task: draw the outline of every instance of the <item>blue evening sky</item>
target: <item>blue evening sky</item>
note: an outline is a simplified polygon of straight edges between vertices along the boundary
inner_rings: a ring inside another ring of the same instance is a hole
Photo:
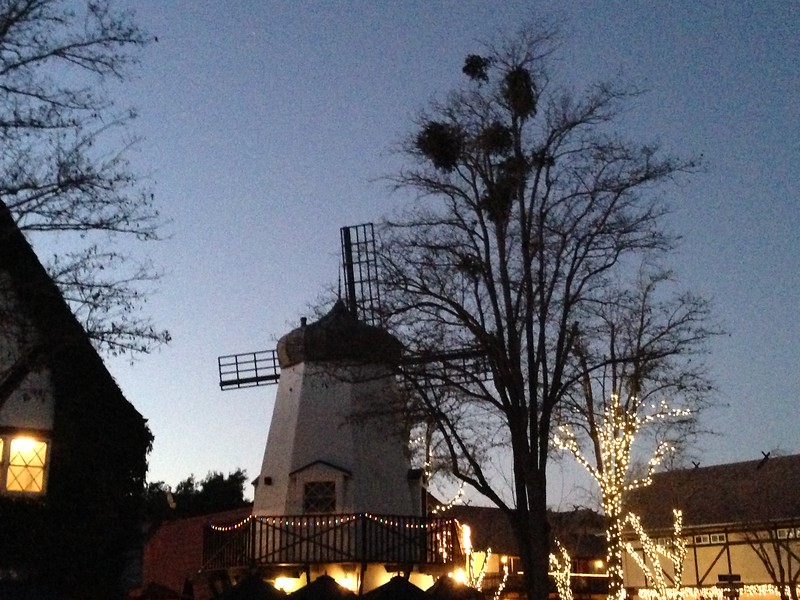
[[[800,3],[790,0],[768,2],[522,1],[491,2],[414,0],[333,2],[214,0],[125,0],[159,41],[146,50],[139,78],[123,88],[119,103],[137,105],[141,115],[134,132],[145,138],[134,158],[138,168],[152,174],[152,186],[164,214],[172,220],[171,238],[150,248],[151,256],[167,274],[147,309],[175,338],[169,346],[133,364],[117,359],[108,363],[130,401],[146,416],[156,437],[148,479],[175,484],[188,475],[245,468],[253,478],[259,470],[275,394],[275,387],[223,392],[217,388],[216,356],[271,347],[279,336],[295,327],[325,286],[337,282],[339,226],[376,221],[408,200],[378,180],[402,164],[390,147],[410,130],[414,113],[458,83],[464,55],[481,50],[479,42],[538,18],[561,22],[565,40],[557,64],[559,78],[579,88],[596,79],[619,77],[651,90],[625,113],[622,133],[638,141],[657,141],[676,153],[704,156],[707,170],[665,191],[675,211],[671,224],[684,238],[673,265],[687,286],[712,298],[729,335],[713,343],[712,370],[720,389],[720,407],[706,413],[706,424],[719,433],[699,442],[703,464],[760,458],[762,451],[800,452],[800,322],[797,317],[800,245]],[[575,500],[571,470],[553,467],[553,505]]]

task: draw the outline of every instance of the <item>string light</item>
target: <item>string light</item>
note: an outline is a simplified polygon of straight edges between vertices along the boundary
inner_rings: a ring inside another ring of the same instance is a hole
[[[210,524],[210,528],[215,531],[223,532],[227,532],[232,531],[238,529],[242,527],[248,523],[253,519],[252,515],[246,517],[239,522],[231,525],[223,526],[218,525]]]
[[[560,600],[572,600],[573,596],[570,581],[570,575],[572,568],[572,563],[571,558],[566,550],[562,545],[559,540],[554,540],[558,554],[549,554],[549,565],[552,572],[550,574],[555,580],[557,592]]]
[[[503,570],[503,576],[501,581],[493,597],[493,600],[500,600],[501,595],[506,585],[508,579],[509,573],[509,568],[507,562],[507,557],[503,556],[501,559],[501,562]]]
[[[436,515],[444,512],[456,505],[463,497],[465,493],[465,483],[462,481],[459,488],[456,493],[454,497],[448,502],[444,504],[441,504],[430,511],[432,515]]]
[[[640,518],[630,512],[627,516],[626,521],[631,524],[640,541],[644,556],[635,551],[630,543],[625,543],[625,548],[645,575],[648,580],[653,581],[655,589],[662,599],[673,593],[680,597],[682,572],[684,562],[686,554],[686,544],[682,534],[682,511],[673,509],[673,536],[671,548],[666,548],[659,544],[655,544],[643,529]],[[672,563],[674,575],[674,584],[670,587],[667,583],[663,565],[661,559],[662,555]]]
[[[376,515],[369,513],[357,513],[359,514],[341,515],[326,517],[304,517],[300,516],[278,517],[267,517],[250,515],[235,524],[227,525],[208,524],[212,530],[224,532],[231,531],[242,527],[252,520],[271,526],[283,526],[299,528],[307,527],[311,528],[328,527],[343,525],[356,520],[365,519],[395,528],[416,529],[448,529],[458,522],[454,519],[416,520],[416,522],[401,520],[396,517]]]
[[[487,548],[484,557],[479,574],[475,577],[471,579],[470,585],[481,592],[483,584],[488,565],[492,555],[492,548]],[[475,566],[471,564],[470,567],[470,574],[473,574],[472,568]]]
[[[635,437],[642,428],[658,421],[686,418],[692,414],[690,410],[681,408],[671,408],[665,400],[658,404],[643,405],[636,397],[629,398],[627,405],[623,406],[617,394],[612,394],[596,424],[595,432],[599,454],[596,458],[598,464],[592,464],[584,454],[573,430],[567,426],[560,426],[553,437],[553,445],[570,453],[598,484],[601,494],[601,504],[608,523],[606,530],[607,546],[607,572],[609,580],[609,599],[623,600],[626,595],[624,587],[623,556],[626,549],[623,540],[625,517],[623,510],[623,500],[626,494],[632,490],[649,485],[652,481],[652,476],[658,466],[674,448],[666,442],[659,443],[647,464],[646,474],[641,478],[629,480],[631,453]]]
[[[684,587],[679,590],[673,589],[667,589],[665,595],[660,595],[659,591],[653,588],[640,588],[637,593],[642,600],[725,600],[724,589],[714,586],[709,587]],[[746,596],[781,596],[781,589],[773,584],[759,584],[755,585],[744,585],[740,590],[740,598]],[[786,597],[791,597],[791,588],[787,585],[783,591]],[[800,596],[800,586],[796,586],[795,591]]]

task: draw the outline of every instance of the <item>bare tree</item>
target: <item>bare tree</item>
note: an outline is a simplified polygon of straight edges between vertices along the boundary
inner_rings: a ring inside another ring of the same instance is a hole
[[[798,600],[798,583],[800,583],[800,536],[797,528],[787,527],[780,527],[774,522],[765,520],[757,523],[750,523],[748,528],[743,534],[744,539],[759,559],[782,600]]]
[[[622,535],[628,516],[625,507],[627,492],[650,483],[650,476],[667,457],[680,451],[696,434],[700,413],[710,402],[709,395],[712,389],[703,360],[708,339],[718,331],[711,325],[708,301],[684,292],[667,292],[661,289],[673,283],[669,272],[648,270],[644,272],[626,289],[620,286],[606,290],[595,302],[586,303],[573,345],[574,364],[569,369],[579,375],[580,385],[570,389],[561,408],[560,427],[553,441],[566,450],[587,470],[598,485],[601,505],[605,516],[608,548],[609,597],[624,598],[622,561],[624,546]],[[635,474],[637,463],[644,466],[643,473]]]
[[[156,240],[161,222],[151,194],[139,187],[136,174],[132,172],[125,154],[136,141],[126,137],[134,111],[113,106],[110,83],[125,80],[130,66],[136,63],[136,52],[151,40],[134,23],[130,14],[112,10],[106,0],[8,0],[0,5],[0,200],[10,211],[17,225],[36,246],[55,248],[50,259],[44,259],[49,272],[98,349],[114,355],[143,352],[169,340],[169,332],[157,329],[141,311],[143,299],[158,275],[150,263],[135,260],[119,242]]]
[[[453,472],[502,509],[514,525],[530,600],[548,597],[549,534],[546,492],[546,471],[557,410],[581,379],[574,366],[574,346],[592,332],[582,321],[592,305],[607,302],[608,292],[630,273],[633,260],[670,251],[673,241],[661,225],[666,209],[654,192],[675,175],[694,168],[693,162],[663,155],[656,147],[631,144],[614,134],[612,127],[626,101],[638,92],[609,84],[596,84],[580,95],[554,85],[547,65],[558,38],[552,30],[528,28],[498,46],[486,46],[484,54],[468,56],[464,64],[465,84],[422,114],[403,149],[413,164],[393,177],[397,187],[416,191],[420,198],[402,215],[386,224],[381,236],[382,292],[389,322],[412,356],[430,359],[431,369],[412,368],[408,374],[447,446]],[[513,477],[508,495],[498,486],[484,460],[487,451],[501,446],[509,457]],[[453,394],[426,394],[425,390],[445,387]],[[487,371],[476,367],[475,356],[484,359]]]

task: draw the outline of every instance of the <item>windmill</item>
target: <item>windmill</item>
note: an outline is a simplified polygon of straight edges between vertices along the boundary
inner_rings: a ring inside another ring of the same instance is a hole
[[[340,228],[341,250],[345,297],[345,303],[352,316],[370,325],[379,325],[379,315],[380,297],[377,283],[378,279],[375,246],[374,225],[369,223]],[[276,348],[266,350],[219,356],[218,361],[219,383],[221,390],[227,390],[277,384],[280,377],[280,368]]]
[[[374,229],[373,223],[340,227],[340,236],[343,284],[345,304],[353,317],[369,325],[381,326],[380,293]],[[280,377],[280,367],[276,348],[265,350],[218,356],[219,385],[222,391],[227,390],[277,384]],[[436,371],[441,375],[435,379],[442,380],[441,372],[446,371],[448,380],[461,383],[465,373],[470,372],[482,379],[488,378],[489,371],[484,352],[473,348],[458,348],[423,354],[406,354],[403,358],[404,367],[418,370]]]
[[[352,575],[356,564],[361,588],[370,589],[386,574],[386,564],[401,565],[410,572],[413,566],[450,564],[458,552],[454,521],[429,516],[425,506],[424,480],[420,469],[412,469],[407,449],[408,435],[403,418],[404,395],[398,391],[396,373],[405,360],[401,342],[380,325],[380,300],[373,224],[363,224],[340,229],[344,297],[314,323],[302,319],[300,326],[282,336],[274,349],[218,357],[221,390],[278,384],[261,467],[254,481],[253,514],[235,526],[212,529],[203,544],[209,570],[257,565],[265,575],[276,576],[287,570],[309,576],[339,572]]]

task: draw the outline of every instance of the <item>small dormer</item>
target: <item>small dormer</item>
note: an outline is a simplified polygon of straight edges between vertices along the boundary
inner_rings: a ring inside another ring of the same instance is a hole
[[[352,499],[348,483],[352,477],[351,471],[322,460],[317,460],[290,473],[289,478],[289,492],[290,514],[328,514],[350,512],[352,508]]]

